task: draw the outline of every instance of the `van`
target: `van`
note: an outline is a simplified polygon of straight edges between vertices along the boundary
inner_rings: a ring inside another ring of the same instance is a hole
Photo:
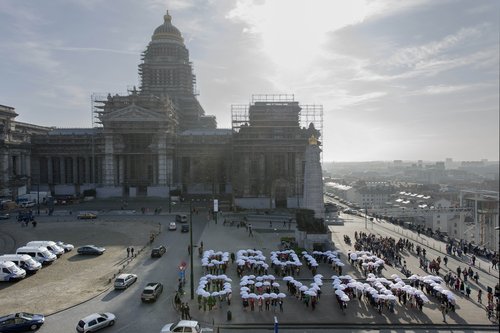
[[[26,246],[36,246],[36,247],[40,246],[45,247],[59,258],[61,255],[65,253],[64,249],[60,247],[53,241],[31,241],[26,244]]]
[[[25,246],[17,249],[16,253],[19,254],[25,254],[29,255],[36,261],[37,261],[43,265],[47,265],[50,264],[55,261],[57,257],[52,253],[45,247],[39,246]]]
[[[187,215],[181,214],[177,214],[176,217],[176,222],[183,223],[187,223],[188,221]]]
[[[4,261],[0,262],[0,281],[11,281],[23,279],[26,275],[26,271],[25,270],[20,268],[11,261]]]
[[[23,269],[29,274],[33,274],[37,272],[41,267],[41,264],[33,259],[32,257],[28,255],[16,254],[6,254],[0,256],[0,261],[11,261],[19,267]]]

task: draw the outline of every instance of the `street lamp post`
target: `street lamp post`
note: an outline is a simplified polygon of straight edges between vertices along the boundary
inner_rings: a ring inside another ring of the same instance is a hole
[[[193,250],[193,243],[192,216],[192,201],[191,198],[189,202],[190,216],[190,286],[191,300],[195,299],[194,298],[194,282],[193,263],[193,259],[194,255]]]

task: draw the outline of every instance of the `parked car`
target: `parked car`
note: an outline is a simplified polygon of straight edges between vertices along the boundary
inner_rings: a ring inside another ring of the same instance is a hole
[[[56,241],[56,243],[59,247],[63,248],[65,252],[69,252],[73,250],[74,249],[74,245],[67,243],[65,243],[61,241]]]
[[[157,257],[161,257],[166,251],[166,247],[164,246],[158,246],[160,247],[153,248],[151,252],[151,256],[152,258]]]
[[[97,215],[93,213],[89,212],[82,212],[77,215],[77,219],[96,219],[97,217]]]
[[[172,231],[176,230],[177,228],[176,223],[174,222],[170,222],[169,225],[168,229]]]
[[[44,315],[40,314],[34,314],[22,312],[19,312],[0,317],[0,331],[5,333],[10,332],[20,332],[30,330],[34,331],[42,326],[45,320]]]
[[[80,246],[77,250],[78,255],[79,254],[86,255],[101,255],[107,250],[103,247],[99,247],[94,245],[86,245],[81,247]]]
[[[0,220],[5,220],[10,219],[10,214],[6,213],[2,213],[1,215],[0,213]]]
[[[92,332],[110,326],[114,325],[116,320],[116,316],[111,313],[107,312],[105,313],[95,313],[85,317],[80,320],[76,326],[76,330],[81,333]]]
[[[114,288],[115,290],[126,289],[135,282],[137,281],[137,275],[133,274],[121,274],[115,279],[114,284]]]
[[[189,232],[189,225],[187,224],[185,224],[181,226],[181,232],[184,233]]]
[[[162,292],[163,290],[163,286],[161,283],[157,282],[151,282],[146,285],[141,295],[141,300],[144,302],[152,301],[156,301],[159,296]]]
[[[180,322],[167,324],[161,329],[161,333],[182,332],[187,332],[198,333],[207,332],[210,330],[206,329],[201,329],[198,323],[198,321],[186,320],[181,320]]]

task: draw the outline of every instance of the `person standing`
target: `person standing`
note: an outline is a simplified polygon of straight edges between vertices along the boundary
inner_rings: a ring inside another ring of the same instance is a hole
[[[126,249],[127,253],[127,257],[131,256],[130,255],[130,247],[127,247]]]
[[[187,319],[191,320],[190,309],[190,308],[188,303],[185,303],[185,319]]]
[[[479,289],[478,292],[477,299],[478,303],[482,304],[482,289]]]
[[[132,246],[130,249],[131,256],[133,257],[134,255],[134,249]]]

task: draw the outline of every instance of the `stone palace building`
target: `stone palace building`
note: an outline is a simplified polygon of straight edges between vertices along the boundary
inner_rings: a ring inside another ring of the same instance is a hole
[[[248,207],[263,208],[300,206],[304,185],[305,153],[309,137],[321,138],[323,110],[321,105],[300,105],[292,95],[253,95],[250,105],[232,105],[232,129],[217,129],[216,118],[206,114],[196,97],[195,78],[187,49],[180,31],[172,24],[172,18],[167,12],[161,25],[154,30],[151,40],[142,55],[142,62],[139,66],[140,86],[129,91],[128,95],[93,96],[92,107],[96,121],[92,128],[60,128],[39,126],[15,121],[17,114],[13,107],[0,105],[0,190],[2,196],[12,198],[29,191],[49,191],[54,195],[77,195],[88,189],[95,189],[98,197],[128,197],[143,196],[168,197],[171,189],[180,190],[183,195],[206,195],[211,197],[230,198],[234,204]]]

